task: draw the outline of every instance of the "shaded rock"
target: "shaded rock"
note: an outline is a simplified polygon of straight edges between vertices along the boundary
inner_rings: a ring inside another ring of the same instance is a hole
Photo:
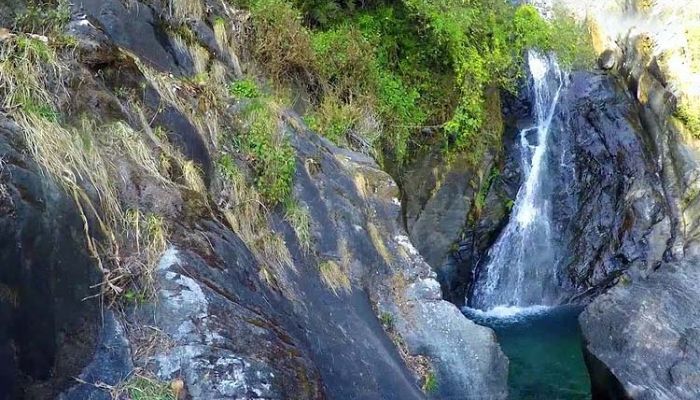
[[[134,369],[132,361],[130,348],[123,327],[112,311],[108,310],[105,314],[97,347],[92,360],[77,378],[84,382],[72,387],[57,398],[61,400],[111,400],[112,396],[107,391],[99,386],[104,385],[117,387],[128,378]]]
[[[195,73],[193,63],[188,54],[179,51],[171,42],[167,35],[159,26],[158,18],[150,7],[138,1],[133,1],[127,6],[117,0],[80,0],[73,3],[74,10],[85,13],[99,27],[107,34],[114,43],[121,47],[128,49],[161,70],[172,71],[178,74],[190,75]]]
[[[700,294],[700,261],[693,259],[664,264],[646,279],[637,279],[618,285],[589,305],[580,318],[586,349],[597,362],[588,362],[592,378],[594,398],[607,399],[697,399],[700,395],[700,373],[697,368],[700,363],[700,310],[697,305]]]
[[[93,286],[101,281],[101,277],[86,249],[83,222],[72,200],[24,154],[22,140],[22,134],[16,125],[0,114],[0,266],[0,383],[2,399],[28,398],[33,399],[53,398],[72,383],[91,356],[99,330],[99,304]]]
[[[562,101],[566,115],[560,117],[566,122],[565,129],[569,129],[571,142],[564,141],[557,146],[559,152],[552,158],[561,165],[559,174],[562,190],[554,208],[555,222],[566,225],[562,259],[565,264],[569,282],[574,285],[576,292],[588,295],[603,290],[612,284],[612,280],[625,270],[634,267],[639,270],[649,272],[660,263],[666,248],[666,242],[671,235],[666,197],[655,159],[656,149],[651,145],[652,141],[637,115],[634,102],[617,83],[615,79],[606,75],[576,73]]]
[[[438,386],[435,398],[451,399],[455,398],[466,399],[507,399],[508,361],[498,345],[495,334],[491,329],[480,326],[465,318],[461,312],[451,304],[441,300],[440,288],[435,280],[423,280],[413,284],[411,289],[412,293],[409,298],[410,309],[405,338],[409,347],[419,354],[427,354],[433,361],[433,367],[436,371]]]
[[[617,64],[617,56],[613,50],[608,49],[599,56],[598,63],[599,68],[606,70],[610,70],[615,68]]]

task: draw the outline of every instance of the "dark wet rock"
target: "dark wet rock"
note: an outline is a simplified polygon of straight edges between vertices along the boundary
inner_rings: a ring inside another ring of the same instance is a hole
[[[101,331],[98,344],[92,360],[77,378],[83,383],[77,384],[58,397],[59,400],[112,400],[112,396],[102,386],[118,387],[123,382],[132,374],[134,369],[131,357],[131,351],[123,327],[112,311],[107,310],[104,315],[104,319],[100,327]]]
[[[465,318],[459,310],[451,304],[443,301],[439,285],[435,280],[421,280],[412,285],[409,303],[411,308],[409,329],[405,329],[405,336],[408,346],[431,357],[439,383],[434,398],[449,399],[457,398],[470,399],[489,398],[487,399],[506,399],[508,395],[506,382],[508,377],[508,361],[497,344],[496,336],[491,329],[480,326]],[[461,349],[457,353],[454,349]]]
[[[78,0],[73,3],[74,11],[85,13],[88,21],[104,31],[116,45],[128,49],[161,70],[172,71],[177,74],[191,75],[195,72],[191,58],[174,46],[158,19],[159,18],[149,6],[139,1],[131,1],[128,6],[118,0]]]
[[[430,265],[437,268],[441,265],[467,222],[467,215],[471,207],[473,198],[478,187],[479,173],[478,169],[471,166],[465,157],[456,155],[454,161],[446,158],[442,147],[439,143],[418,155],[402,176],[402,185],[404,192],[404,209],[407,228],[416,247]]]
[[[700,335],[700,310],[697,306],[700,295],[700,261],[694,257],[683,261],[664,264],[647,278],[625,281],[595,300],[580,317],[586,348],[595,362],[588,363],[591,370],[594,398],[607,399],[696,399],[700,397]]]
[[[652,270],[661,262],[666,246],[666,242],[671,235],[666,198],[655,157],[656,151],[638,116],[635,103],[613,77],[602,74],[577,73],[572,76],[572,81],[562,101],[566,115],[561,116],[566,122],[565,129],[569,129],[571,141],[560,143],[552,162],[559,164],[562,193],[555,199],[554,212],[556,222],[564,226],[569,235],[564,238],[562,260],[569,275],[563,279],[574,285],[576,292],[588,296],[610,287],[614,279],[624,271],[633,267],[644,274]]]
[[[83,223],[71,199],[24,154],[20,129],[4,117],[0,115],[0,266],[0,383],[0,399],[26,398],[31,399],[53,398],[70,384],[88,362],[98,335],[100,314],[98,300],[91,297],[96,293],[92,286],[101,281],[101,277],[86,249]]]
[[[617,64],[617,56],[613,50],[608,49],[602,53],[599,57],[598,62],[599,67],[604,70],[610,70],[615,68]]]
[[[619,67],[629,92],[637,103],[635,113],[646,136],[647,152],[653,155],[653,165],[659,184],[654,186],[663,199],[654,203],[663,205],[665,217],[649,234],[646,240],[650,254],[655,254],[664,261],[655,265],[656,270],[631,268],[614,288],[594,301],[581,316],[580,321],[586,340],[587,360],[592,379],[595,398],[632,399],[694,399],[700,397],[700,382],[697,372],[698,359],[697,314],[700,297],[698,290],[698,228],[697,219],[699,207],[697,185],[700,168],[698,153],[687,144],[681,129],[673,119],[674,95],[658,66],[658,61],[639,51],[637,35],[631,35],[619,41],[626,59]],[[641,197],[627,212],[631,214],[650,215],[643,210],[653,211],[655,207],[649,197]],[[645,187],[636,191],[642,194]]]
[[[465,154],[459,153],[446,157],[442,146],[437,144],[420,152],[401,176],[405,222],[412,241],[420,253],[437,274],[437,278],[441,285],[444,299],[460,307],[464,305],[468,288],[476,265],[495,238],[507,218],[509,198],[514,198],[520,173],[510,167],[510,161],[503,174],[499,173],[494,154],[487,154],[481,164],[477,166],[470,162]],[[506,147],[513,143],[507,139]],[[507,155],[513,154],[506,150]]]

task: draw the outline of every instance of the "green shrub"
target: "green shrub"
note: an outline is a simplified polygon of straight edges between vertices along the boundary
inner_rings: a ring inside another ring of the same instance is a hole
[[[235,98],[244,99],[252,99],[260,97],[261,93],[256,82],[251,79],[244,79],[233,82],[229,86],[229,94]]]
[[[296,170],[295,153],[288,140],[281,130],[277,114],[268,103],[260,101],[253,104],[247,112],[248,132],[244,135],[243,148],[251,160],[254,169],[256,187],[268,204],[274,205],[285,201],[291,192],[294,176]]]
[[[551,23],[544,20],[533,6],[527,5],[516,7],[508,0],[404,0],[400,2],[370,1],[360,3],[329,0],[256,0],[251,7],[256,35],[254,51],[258,60],[277,83],[305,75],[305,83],[311,90],[312,108],[306,118],[311,128],[342,144],[364,115],[375,115],[379,121],[381,154],[399,167],[415,146],[420,146],[422,139],[413,140],[415,133],[425,126],[441,127],[447,148],[453,151],[468,151],[473,162],[479,162],[486,149],[498,143],[503,121],[493,116],[501,112],[486,95],[489,90],[515,91],[523,74],[525,49],[532,48],[558,52],[565,66],[590,64],[592,51],[590,36],[583,25],[575,22],[558,8]]]
[[[14,28],[19,31],[24,32],[28,32],[42,35],[59,34],[70,20],[70,8],[68,0],[30,0],[24,12],[16,16],[14,23]]]
[[[306,207],[302,206],[296,201],[292,199],[288,199],[285,204],[285,218],[289,223],[295,232],[301,248],[307,254],[311,249],[312,245],[311,222],[311,217],[309,211]]]
[[[359,30],[347,24],[345,24],[326,31],[316,32],[312,35],[312,48],[315,53],[316,69],[322,81],[328,85],[328,89],[340,99],[346,99],[350,100],[373,89],[376,62],[373,48],[363,36]]]
[[[306,116],[304,120],[310,129],[326,137],[337,145],[343,145],[347,144],[347,133],[354,128],[361,117],[361,111],[356,106],[342,102],[332,95],[326,95],[318,108],[312,113]]]
[[[251,5],[251,13],[254,26],[253,54],[260,66],[275,80],[279,82],[286,82],[293,81],[306,76],[313,67],[314,53],[311,47],[311,40],[309,32],[302,24],[302,15],[291,3],[285,0],[255,0]]]
[[[556,53],[560,62],[564,67],[574,69],[591,69],[596,65],[597,56],[593,46],[592,36],[586,23],[579,22],[569,16],[563,8],[559,7],[555,7],[554,12],[554,17],[551,23],[551,36],[549,49]]]
[[[677,107],[674,114],[683,124],[690,132],[692,136],[696,138],[700,137],[700,109],[695,110],[686,103],[682,102]]]
[[[427,393],[435,393],[438,389],[438,383],[437,378],[434,372],[430,371],[427,375],[425,379],[425,381],[423,385],[423,390]]]

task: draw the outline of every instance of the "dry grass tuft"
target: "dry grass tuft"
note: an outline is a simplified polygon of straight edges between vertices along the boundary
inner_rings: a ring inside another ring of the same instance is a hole
[[[169,0],[168,9],[170,16],[181,22],[185,22],[190,20],[194,21],[203,19],[204,11],[204,6],[201,0]]]
[[[346,273],[340,265],[334,261],[330,260],[326,260],[319,264],[319,270],[323,283],[336,295],[342,292],[346,293],[350,293],[352,289],[350,281]]]
[[[369,235],[371,240],[375,247],[375,248],[386,264],[390,266],[393,261],[393,257],[386,246],[384,241],[377,227],[372,223],[368,223],[367,226]]]
[[[311,224],[311,219],[309,211],[306,207],[302,206],[296,201],[290,200],[285,204],[285,218],[293,228],[295,232],[300,245],[303,251],[308,254],[312,247]]]
[[[283,239],[280,235],[270,229],[269,211],[264,204],[262,196],[254,187],[247,182],[245,176],[240,172],[231,158],[226,156],[220,161],[218,171],[222,179],[224,186],[222,205],[223,212],[229,225],[252,251],[261,267],[261,278],[271,284],[277,283],[287,270],[295,271],[291,256]]]
[[[143,240],[146,254],[131,255],[130,226],[116,179],[124,173],[117,168],[117,162],[125,157],[131,160],[137,174],[153,177],[165,183],[169,181],[160,175],[156,155],[148,144],[125,123],[98,126],[84,119],[71,127],[60,122],[58,112],[61,102],[67,95],[66,83],[69,67],[56,51],[41,40],[20,35],[0,43],[0,94],[2,105],[22,129],[28,151],[46,174],[50,175],[73,199],[82,218],[87,247],[104,276],[101,294],[114,299],[142,277],[149,276],[164,242],[163,235],[144,235]],[[160,230],[165,233],[161,219]],[[140,243],[141,233],[136,233]],[[151,218],[150,224],[154,225],[155,220]]]

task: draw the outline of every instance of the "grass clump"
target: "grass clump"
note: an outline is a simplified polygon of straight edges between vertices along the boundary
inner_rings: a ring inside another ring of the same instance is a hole
[[[301,247],[304,252],[308,253],[311,249],[312,245],[311,226],[311,219],[309,211],[306,207],[301,205],[295,200],[288,200],[285,205],[285,219],[287,220],[294,230]]]
[[[355,105],[342,102],[331,96],[326,96],[317,109],[304,117],[304,121],[310,129],[326,137],[337,145],[348,145],[351,132],[357,127],[361,120],[362,116],[362,110]]]
[[[120,391],[123,393],[125,392],[131,400],[177,400],[178,398],[176,390],[171,383],[163,382],[153,378],[140,375],[134,375],[130,380],[126,382]]]
[[[0,43],[0,91],[3,108],[11,110],[22,110],[23,114],[34,115],[53,121],[58,120],[58,113],[55,105],[61,97],[66,96],[65,81],[65,74],[67,70],[64,64],[59,61],[56,51],[40,40],[26,35],[19,35]]]
[[[348,293],[352,290],[350,281],[346,273],[339,264],[332,260],[327,260],[319,263],[319,270],[323,283],[337,296],[341,293]]]
[[[270,216],[262,195],[255,186],[248,183],[244,174],[239,168],[231,155],[224,153],[217,162],[217,172],[224,186],[222,203],[221,208],[228,224],[253,253],[260,266],[260,277],[271,286],[276,286],[281,275],[285,274],[287,270],[295,270],[291,257],[282,237],[271,229]]]

